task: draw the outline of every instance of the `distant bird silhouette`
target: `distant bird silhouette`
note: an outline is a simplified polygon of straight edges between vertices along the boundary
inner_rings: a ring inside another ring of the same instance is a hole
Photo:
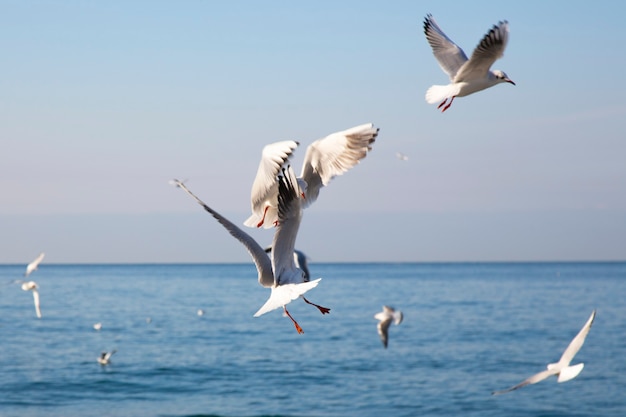
[[[516,84],[501,70],[490,70],[491,65],[499,58],[503,56],[508,40],[508,21],[502,21],[495,25],[483,38],[473,52],[469,60],[462,49],[453,42],[441,29],[430,14],[424,19],[424,33],[440,66],[450,77],[451,83],[447,85],[433,85],[427,91],[425,97],[427,102],[431,104],[442,101],[438,106],[443,113],[451,106],[454,98],[466,96],[493,86],[500,83]]]
[[[383,306],[383,310],[374,316],[375,319],[379,320],[377,327],[378,333],[385,348],[387,348],[388,344],[388,332],[390,325],[392,321],[398,326],[403,320],[403,316],[402,312],[394,310],[394,308],[387,306]]]
[[[570,366],[571,361],[583,345],[595,318],[596,313],[595,309],[583,327],[570,343],[562,355],[558,362],[547,365],[547,369],[530,377],[518,384],[508,389],[492,392],[493,396],[506,393],[523,387],[527,385],[534,384],[544,380],[553,375],[557,375],[559,383],[568,381],[576,377],[583,370],[584,363]]]
[[[38,269],[39,264],[40,264],[45,256],[45,252],[44,254],[43,252],[39,254],[37,258],[27,265],[26,270],[24,274],[25,277],[27,277],[33,272]]]

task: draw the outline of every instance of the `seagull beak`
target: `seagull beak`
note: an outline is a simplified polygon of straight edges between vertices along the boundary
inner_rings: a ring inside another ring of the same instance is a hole
[[[515,82],[514,82],[510,79],[506,78],[505,81],[513,85],[516,85]]]

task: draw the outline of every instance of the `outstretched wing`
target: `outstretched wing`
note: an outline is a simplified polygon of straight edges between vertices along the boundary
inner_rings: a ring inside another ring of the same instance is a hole
[[[339,132],[334,133],[313,143],[307,148],[300,178],[306,182],[305,200],[302,206],[307,207],[317,199],[320,189],[325,186],[336,176],[344,173],[357,164],[371,151],[371,145],[377,137],[379,129],[369,123]]]
[[[221,224],[228,230],[230,234],[242,243],[246,248],[252,257],[258,272],[258,280],[261,285],[265,287],[271,287],[274,281],[271,262],[264,250],[253,238],[216,211],[211,208],[196,196],[181,182],[177,180],[172,180],[172,183],[184,191],[194,199]]]
[[[596,312],[594,309],[593,311],[585,324],[579,332],[570,343],[562,355],[559,361],[559,365],[563,367],[568,366],[574,357],[581,348],[584,343],[592,325],[595,318]]]
[[[493,26],[487,34],[483,38],[473,52],[471,57],[466,63],[458,72],[452,81],[456,82],[461,82],[465,80],[480,78],[484,77],[494,62],[498,59],[503,56],[508,40],[508,21],[500,21],[498,24]]]
[[[457,45],[443,32],[434,19],[429,13],[424,20],[424,31],[426,38],[432,49],[434,55],[443,71],[447,73],[451,80],[453,81],[459,70],[468,60],[463,50]]]
[[[294,260],[295,242],[302,216],[301,200],[297,180],[290,165],[287,169],[283,169],[283,174],[278,177],[278,224],[274,236],[272,246],[272,261],[275,283],[276,286],[292,283],[299,283],[303,282],[303,274],[300,270],[300,275],[296,281],[291,280],[292,276],[298,272]]]
[[[553,370],[548,369],[534,375],[530,377],[518,384],[514,386],[504,390],[496,391],[492,392],[492,395],[498,395],[506,393],[523,387],[527,385],[534,384],[543,380],[557,373]]]

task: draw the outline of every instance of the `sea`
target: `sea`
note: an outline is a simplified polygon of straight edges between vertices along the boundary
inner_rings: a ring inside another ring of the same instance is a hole
[[[298,298],[287,307],[305,331],[300,335],[280,308],[255,319],[253,315],[271,293],[258,284],[254,264],[165,264],[79,265],[42,264],[29,278],[39,284],[42,318],[36,318],[32,295],[14,281],[23,279],[24,265],[0,265],[0,417],[13,416],[147,416],[180,417],[221,416],[507,416],[573,417],[626,416],[626,262],[546,262],[534,263],[310,263],[312,278],[322,277],[320,284],[306,295],[309,300],[332,309],[327,316]],[[557,384],[556,377],[495,397],[492,391],[511,387],[556,361],[595,309],[598,313],[585,343],[572,363],[585,362],[583,373],[571,381]],[[385,304],[403,312],[403,323],[390,326],[388,349],[382,346],[374,316]],[[100,365],[97,360],[101,353],[116,350],[109,365]]]

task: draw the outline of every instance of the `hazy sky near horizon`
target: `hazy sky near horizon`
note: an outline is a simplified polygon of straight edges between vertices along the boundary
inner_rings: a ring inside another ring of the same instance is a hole
[[[398,261],[583,260],[626,259],[626,93],[621,74],[626,62],[625,4],[618,2],[546,1],[512,2],[320,1],[316,2],[22,1],[0,0],[0,50],[3,56],[0,83],[0,263],[27,263],[43,250],[49,262],[248,262],[248,252],[187,196],[167,184],[170,178],[186,179],[191,190],[239,225],[248,215],[250,189],[264,144],[293,138],[302,144],[293,161],[298,172],[307,144],[330,133],[371,121],[381,129],[373,150],[361,164],[323,190],[318,201],[306,211],[297,245],[315,261]],[[456,101],[444,115],[423,100],[429,85],[448,83],[423,35],[423,18],[431,12],[441,27],[469,55],[490,26],[507,18],[511,35],[505,55],[492,68],[504,70],[518,85],[501,85]],[[250,231],[263,244],[271,242],[271,231]],[[408,162],[396,159],[396,151],[409,155]]]

